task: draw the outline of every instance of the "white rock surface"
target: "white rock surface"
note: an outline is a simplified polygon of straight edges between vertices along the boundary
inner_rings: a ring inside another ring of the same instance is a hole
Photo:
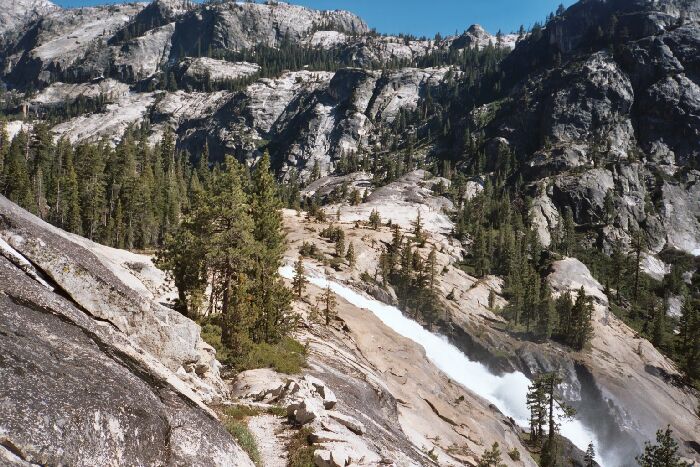
[[[58,105],[71,102],[80,97],[91,99],[102,97],[108,102],[113,102],[122,98],[129,93],[129,85],[109,78],[96,83],[63,83],[59,82],[51,84],[36,95],[30,102],[30,104],[37,105]]]
[[[0,36],[16,29],[35,19],[59,8],[57,5],[47,0],[15,0],[5,3],[0,11]]]
[[[66,136],[71,142],[86,141],[94,141],[107,136],[109,142],[115,145],[120,141],[124,132],[129,125],[140,122],[144,117],[155,100],[155,93],[140,93],[128,92],[118,97],[114,103],[108,105],[105,112],[94,114],[82,115],[57,125],[53,129],[57,137]]]
[[[120,69],[125,73],[125,77],[132,81],[139,81],[156,74],[167,61],[170,53],[171,39],[175,29],[175,23],[171,23],[146,32],[141,36],[133,39],[123,46],[115,49],[114,66]]]
[[[199,81],[204,81],[208,78],[213,82],[222,82],[228,80],[235,80],[253,75],[260,71],[261,67],[258,64],[246,62],[231,62],[205,57],[197,58],[186,58],[180,66],[185,69],[184,76],[187,78]]]

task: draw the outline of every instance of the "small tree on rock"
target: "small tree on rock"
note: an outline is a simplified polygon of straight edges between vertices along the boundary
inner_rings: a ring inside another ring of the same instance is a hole
[[[348,249],[346,255],[346,260],[347,260],[350,267],[352,268],[355,266],[356,262],[356,255],[355,251],[354,244],[355,243],[351,242],[348,247]]]
[[[646,442],[643,454],[635,458],[641,467],[688,467],[687,463],[682,461],[677,453],[678,449],[678,445],[672,436],[672,431],[669,424],[665,430],[661,429],[656,432],[656,444],[652,444],[648,441]]]
[[[596,465],[595,460],[595,453],[594,446],[592,442],[590,442],[587,449],[584,457],[585,467],[593,467]]]
[[[308,281],[305,276],[305,272],[303,262],[303,257],[300,255],[294,266],[294,276],[292,282],[292,287],[295,295],[297,299],[301,299],[305,291]]]
[[[478,463],[478,467],[505,467],[505,464],[502,463],[501,451],[498,442],[494,442],[490,449],[486,451],[480,459]]]
[[[337,315],[337,301],[334,294],[331,289],[329,284],[324,290],[324,291],[319,299],[320,308],[326,325],[329,326],[331,322]]]
[[[378,230],[381,223],[381,218],[379,212],[375,209],[373,209],[369,217],[369,224],[374,230]]]

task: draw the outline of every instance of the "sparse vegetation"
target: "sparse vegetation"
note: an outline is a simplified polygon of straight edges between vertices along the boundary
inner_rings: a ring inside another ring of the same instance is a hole
[[[257,467],[262,467],[262,461],[258,447],[254,437],[248,428],[245,419],[248,417],[258,415],[260,412],[256,409],[245,406],[234,406],[224,409],[225,418],[224,425],[227,430],[236,440],[241,448],[245,451]]]
[[[309,427],[302,427],[291,437],[287,446],[288,456],[288,467],[314,467],[314,452],[316,448],[312,446],[310,438],[313,430]]]

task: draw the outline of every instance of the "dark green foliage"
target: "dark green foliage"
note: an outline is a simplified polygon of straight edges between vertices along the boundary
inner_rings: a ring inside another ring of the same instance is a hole
[[[595,248],[584,249],[579,256],[586,264],[597,279],[606,286],[605,290],[610,302],[610,310],[627,324],[652,342],[658,349],[678,363],[679,367],[685,374],[689,383],[697,385],[700,374],[700,327],[697,316],[699,285],[698,279],[693,280],[692,273],[697,267],[697,259],[693,257],[674,250],[661,252],[658,256],[665,262],[672,265],[671,271],[660,283],[640,271],[640,259],[644,244],[643,237],[635,233],[630,250],[626,250],[620,243],[612,243],[609,256],[604,254]],[[668,298],[673,294],[682,298],[681,316],[677,318],[667,315]],[[691,279],[688,284],[682,278],[684,274],[689,274]]]
[[[381,223],[381,218],[379,212],[375,209],[373,209],[370,215],[369,220],[369,224],[374,230],[378,230]]]
[[[326,326],[330,325],[337,315],[337,301],[333,292],[328,285],[324,290],[322,294],[318,297],[317,302],[323,320]]]
[[[505,467],[505,464],[502,463],[502,456],[498,442],[494,442],[490,449],[489,449],[482,455],[477,464],[478,467]]]
[[[697,302],[693,300],[690,294],[686,293],[684,297],[683,301],[679,326],[679,331],[677,344],[678,358],[680,361],[681,367],[692,381],[700,378],[700,313]]]
[[[305,270],[303,262],[303,257],[300,253],[300,255],[294,266],[294,276],[292,282],[292,289],[297,299],[301,299],[304,294],[308,280],[305,275]]]
[[[271,368],[278,372],[289,374],[294,374],[299,373],[306,362],[307,349],[297,341],[290,337],[286,336],[281,339],[278,343],[274,344],[265,343],[253,344],[245,356],[237,359],[240,362],[235,366],[237,370],[242,371],[259,368]]]
[[[380,256],[380,269],[382,277],[382,284],[393,286],[399,298],[399,308],[413,317],[422,319],[429,327],[439,319],[442,312],[440,306],[436,288],[437,274],[436,253],[433,248],[425,259],[419,248],[415,248],[411,239],[402,235],[396,224],[393,228],[393,239]],[[416,240],[416,228],[414,223],[413,240]]]
[[[27,154],[29,142],[29,135],[22,130],[12,141],[6,151],[4,149],[5,156],[3,178],[2,194],[12,201],[34,213],[38,211],[31,181],[29,177],[29,171]],[[4,145],[8,144],[5,139]]]
[[[591,442],[588,446],[584,457],[585,467],[595,467],[595,451],[593,443]]]
[[[558,465],[558,446],[557,435],[561,426],[561,422],[574,416],[575,410],[566,404],[558,393],[558,386],[562,383],[562,379],[556,372],[540,374],[534,378],[527,394],[526,403],[530,411],[530,419],[531,441],[535,447],[541,447],[541,460],[540,465],[547,467],[553,467]]]
[[[570,294],[568,292],[559,297],[556,304],[557,313],[559,316],[559,324],[555,331],[558,337],[566,344],[577,350],[582,350],[592,336],[593,330],[591,322],[592,319],[593,307],[592,299],[586,295],[582,286],[577,294],[575,301],[572,301]]]
[[[148,249],[160,246],[166,234],[179,224],[182,208],[189,203],[188,182],[191,172],[185,156],[176,152],[171,131],[166,133],[162,142],[154,148],[149,147],[146,139],[147,127],[134,127],[127,130],[122,141],[113,149],[105,142],[72,145],[66,138],[55,143],[46,125],[36,124],[31,135],[21,131],[11,142],[5,135],[0,136],[0,152],[2,156],[0,180],[0,193],[49,222],[71,232],[83,235],[92,240],[112,246],[126,248]]]
[[[254,243],[252,260],[254,267],[252,290],[252,304],[253,312],[257,319],[253,326],[252,337],[255,342],[277,342],[290,331],[295,321],[289,316],[291,296],[278,273],[285,247],[286,239],[283,228],[281,209],[282,205],[279,198],[277,184],[270,170],[269,154],[266,153],[257,165],[252,175],[252,182],[249,190],[250,208],[253,215],[253,237]]]
[[[635,458],[641,467],[685,467],[689,465],[681,460],[677,453],[678,449],[678,445],[672,436],[672,431],[668,425],[665,430],[661,429],[656,432],[656,444],[646,441],[644,451],[641,455]]]
[[[199,184],[197,175],[193,175],[191,199],[179,227],[173,226],[174,234],[166,234],[165,246],[159,253],[158,263],[172,275],[179,294],[178,305],[181,311],[195,317],[205,312],[215,317],[221,332],[221,346],[226,349],[232,363],[239,368],[254,365],[277,365],[278,347],[296,324],[296,316],[291,313],[291,293],[284,285],[278,273],[285,242],[276,184],[269,170],[269,159],[265,155],[251,175],[248,169],[229,157],[223,167],[214,169],[207,177],[205,186]]]

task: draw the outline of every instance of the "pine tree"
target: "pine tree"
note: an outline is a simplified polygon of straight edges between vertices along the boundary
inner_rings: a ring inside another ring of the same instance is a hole
[[[352,206],[356,206],[360,204],[362,200],[362,198],[359,191],[355,188],[354,188],[350,196],[350,203]]]
[[[489,449],[482,455],[477,464],[478,467],[505,467],[505,464],[502,463],[502,456],[498,442],[494,442],[490,449]]]
[[[338,228],[337,235],[335,242],[335,253],[336,257],[341,258],[345,257],[345,234],[342,229]]]
[[[305,276],[305,271],[303,263],[303,256],[300,255],[294,266],[294,276],[292,282],[292,287],[294,292],[297,299],[301,299],[305,291],[308,281]]]
[[[690,380],[700,377],[700,314],[697,307],[687,290],[684,294],[680,320],[679,321],[679,331],[677,348],[680,358],[680,365],[683,370]]]
[[[255,342],[276,343],[293,327],[294,320],[290,313],[290,305],[291,297],[278,273],[285,247],[285,236],[282,219],[281,208],[277,185],[271,172],[269,155],[267,151],[257,165],[253,174],[251,188],[251,211],[253,215],[254,228],[253,233],[256,244],[254,259],[255,271],[253,275],[253,292],[252,305],[258,318],[254,327],[253,338]]]
[[[376,209],[373,209],[370,215],[369,219],[369,223],[371,227],[375,230],[378,230],[381,223],[381,219],[379,213]]]
[[[584,457],[585,467],[595,467],[596,463],[595,462],[595,453],[594,446],[592,442],[590,442],[588,446]]]
[[[403,237],[400,230],[398,224],[394,224],[392,228],[392,240],[390,244],[387,248],[387,252],[389,267],[390,274],[394,274],[396,270],[397,263],[398,263],[401,252],[403,241]]]
[[[688,467],[687,463],[681,460],[677,453],[678,449],[678,445],[672,436],[672,431],[669,424],[665,430],[660,429],[656,433],[656,444],[652,444],[648,440],[645,444],[644,451],[641,455],[635,458],[641,467]]]
[[[423,231],[423,226],[421,213],[419,208],[417,213],[417,217],[413,223],[413,233],[415,242],[421,246],[423,246],[426,240],[425,235]]]
[[[565,212],[563,223],[563,229],[562,252],[564,254],[567,256],[572,256],[576,245],[575,224],[571,208],[567,206]]]
[[[537,335],[544,340],[551,338],[554,329],[556,314],[555,304],[550,291],[547,287],[545,287],[540,302],[538,306]]]
[[[322,312],[325,324],[329,326],[331,322],[337,315],[337,302],[335,296],[330,287],[330,285],[327,285],[319,299],[322,308]]]
[[[437,248],[433,247],[428,257],[427,265],[428,271],[428,285],[430,292],[434,293],[436,289],[437,264],[437,254],[436,249]]]
[[[13,140],[10,146],[4,165],[4,173],[3,177],[5,182],[3,189],[3,195],[13,202],[32,212],[37,212],[35,201],[35,197],[32,189],[27,162],[25,155],[25,149],[28,143],[27,141],[28,135],[22,130]]]
[[[65,213],[64,224],[61,226],[66,230],[80,235],[82,233],[81,229],[80,196],[78,182],[73,160],[73,149],[68,145],[65,151],[65,168],[63,185],[65,188]]]
[[[547,409],[544,382],[543,378],[536,377],[532,382],[528,389],[526,397],[526,404],[530,412],[530,441],[536,446],[540,446],[544,436],[544,429],[547,418]]]
[[[591,338],[593,334],[592,320],[593,306],[592,299],[586,295],[582,285],[579,291],[575,302],[571,310],[571,318],[572,326],[567,339],[568,344],[577,350],[582,350]]]
[[[0,193],[4,193],[4,168],[11,142],[7,130],[7,125],[6,121],[2,118],[0,118]]]
[[[557,434],[561,425],[562,420],[570,419],[575,414],[575,410],[563,402],[560,396],[557,395],[557,389],[563,380],[556,372],[551,373],[547,373],[539,377],[544,393],[547,406],[547,419],[548,425],[547,438],[543,446],[541,456],[541,464],[546,467],[553,467],[557,465],[558,457]]]
[[[652,317],[652,326],[651,341],[654,346],[658,348],[663,345],[666,332],[666,312],[664,306],[659,306],[656,300],[652,298],[651,301],[651,306],[650,313]]]
[[[567,336],[571,335],[572,329],[572,310],[574,305],[569,291],[567,291],[556,300],[556,308],[558,319],[557,334],[566,340]]]
[[[356,257],[354,243],[350,241],[346,255],[346,259],[348,263],[351,268],[354,268],[356,263]]]
[[[641,229],[639,229],[634,232],[633,237],[633,248],[635,256],[634,290],[633,291],[633,301],[636,306],[639,303],[640,285],[641,259],[641,255],[644,249],[644,242]]]
[[[105,220],[107,205],[105,189],[104,173],[105,165],[103,157],[103,152],[99,146],[87,144],[76,147],[76,167],[78,178],[80,182],[80,199],[82,222],[82,230],[84,235],[92,241],[103,241],[102,235],[105,227]]]
[[[604,203],[604,207],[605,221],[608,225],[614,220],[615,212],[614,197],[612,189],[608,189],[605,196]]]

